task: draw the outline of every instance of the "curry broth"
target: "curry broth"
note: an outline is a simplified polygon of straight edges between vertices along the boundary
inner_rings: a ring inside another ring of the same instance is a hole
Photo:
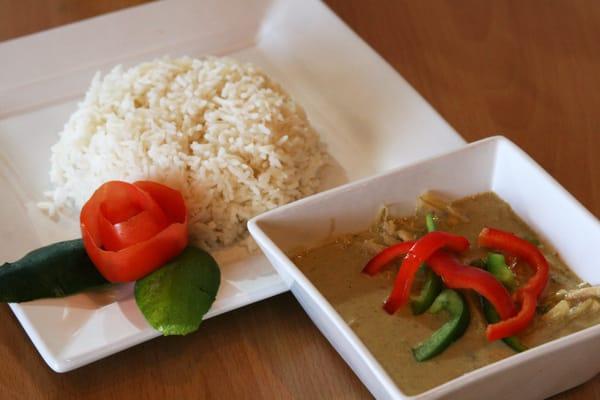
[[[322,246],[296,254],[292,259],[295,263],[332,305],[353,330],[400,388],[408,395],[415,395],[446,382],[463,374],[512,355],[514,351],[501,341],[488,342],[485,337],[486,323],[479,308],[477,296],[472,291],[463,291],[466,295],[471,311],[471,322],[465,334],[441,354],[431,360],[419,363],[414,360],[411,349],[426,339],[449,318],[446,313],[413,316],[409,307],[404,307],[391,317],[381,307],[391,290],[398,266],[393,266],[372,277],[362,274],[361,270],[375,253],[372,243],[382,241],[377,226],[368,231],[353,235],[346,235]],[[464,235],[473,245],[482,227],[489,226],[512,232],[523,237],[535,238],[535,234],[512,210],[509,205],[492,193],[484,193],[454,201],[450,204],[459,214],[468,217],[468,222],[452,217],[440,218],[437,224],[437,229]],[[543,309],[554,305],[554,293],[561,289],[576,289],[582,281],[570,271],[551,248],[544,244],[540,248],[551,264],[549,283],[540,301]],[[593,318],[578,319],[562,324],[559,329],[537,317],[532,328],[519,337],[523,343],[531,347],[592,325],[599,322],[597,315]],[[418,235],[425,234],[424,218],[418,215],[394,220],[395,227]],[[525,281],[530,273],[526,266],[516,265],[517,280]],[[465,261],[483,256],[484,252],[476,248],[468,251],[464,256]]]

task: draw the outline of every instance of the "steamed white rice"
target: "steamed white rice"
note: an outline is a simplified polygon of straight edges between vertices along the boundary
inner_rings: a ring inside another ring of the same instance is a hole
[[[50,201],[41,204],[51,215],[68,208],[78,210],[101,184],[110,180],[132,181],[143,179],[158,181],[182,191],[190,214],[190,233],[192,242],[209,250],[231,245],[246,237],[246,220],[258,214],[315,192],[320,185],[319,172],[326,162],[327,157],[319,138],[310,125],[302,108],[279,86],[253,65],[223,58],[196,59],[184,57],[175,59],[164,58],[126,69],[119,66],[102,78],[98,72],[77,111],[70,117],[52,150],[50,174],[53,190],[48,193]]]

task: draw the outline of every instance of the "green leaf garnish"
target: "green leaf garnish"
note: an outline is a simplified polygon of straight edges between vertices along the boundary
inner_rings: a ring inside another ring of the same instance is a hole
[[[136,282],[135,287],[135,297],[137,305],[150,325],[164,335],[185,335],[198,329],[203,317],[210,308],[215,299],[220,283],[220,271],[216,262],[206,251],[193,247],[187,247],[181,254],[154,272]]]

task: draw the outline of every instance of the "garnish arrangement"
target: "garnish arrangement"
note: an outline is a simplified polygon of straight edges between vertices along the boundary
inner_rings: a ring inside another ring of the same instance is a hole
[[[139,181],[132,184],[120,181],[110,181],[99,187],[81,210],[80,219],[82,238],[52,244],[32,251],[19,260],[0,267],[0,300],[7,302],[21,302],[51,297],[61,297],[81,292],[97,286],[135,281],[135,300],[143,315],[151,326],[165,335],[184,335],[196,330],[215,299],[220,283],[220,270],[214,259],[206,251],[188,245],[188,215],[182,195],[177,191],[159,183],[148,181]]]

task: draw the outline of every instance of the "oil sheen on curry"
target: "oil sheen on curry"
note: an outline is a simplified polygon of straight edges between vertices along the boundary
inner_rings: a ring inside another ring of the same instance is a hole
[[[483,193],[450,202],[430,192],[418,198],[416,215],[399,218],[390,217],[387,208],[383,208],[372,228],[365,232],[339,237],[319,247],[297,253],[292,257],[295,263],[345,320],[403,392],[409,395],[418,394],[480,367],[600,322],[600,287],[593,287],[581,281],[565,264],[549,245],[540,241],[536,234],[514,213],[509,205],[493,193]],[[404,278],[410,276],[409,257],[397,256],[391,261],[385,259],[385,252],[404,247],[419,253],[412,241],[420,242],[420,250],[441,241],[443,245],[424,263],[420,263],[404,296],[397,287],[401,269],[406,268]],[[467,250],[458,249],[462,244],[465,239],[470,243]],[[545,278],[542,263],[539,256],[546,260],[547,270]],[[428,295],[430,303],[422,303]],[[441,285],[434,292],[434,283]],[[429,234],[429,244],[423,242]]]

